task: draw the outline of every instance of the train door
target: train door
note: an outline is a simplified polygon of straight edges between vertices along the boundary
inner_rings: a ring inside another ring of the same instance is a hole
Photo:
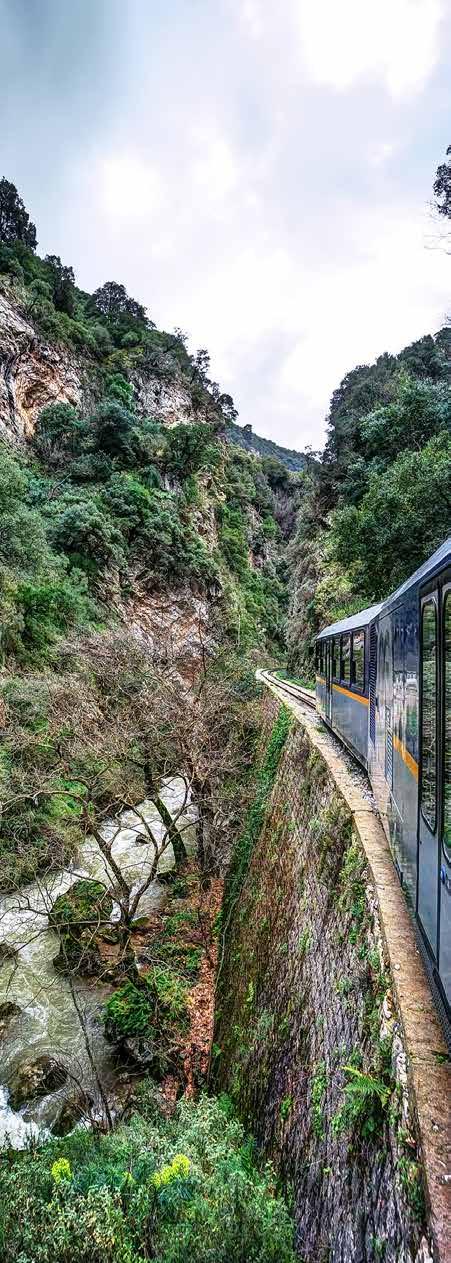
[[[385,779],[391,791],[393,786],[393,657],[391,620],[388,618],[386,630],[384,660],[385,719]]]
[[[377,664],[378,634],[376,624],[371,623],[369,633],[369,662],[368,675],[369,697],[369,735],[373,748],[375,748],[376,742],[376,698],[377,676]]]
[[[438,635],[439,631],[439,597],[436,579],[433,584],[420,594],[420,765],[418,851],[418,915],[435,960],[437,959],[438,899],[439,797],[438,791],[440,771],[439,764],[439,732],[438,717],[439,671]]]
[[[332,641],[328,640],[326,643],[326,669],[325,673],[326,685],[326,717],[330,722],[332,718]]]
[[[440,867],[439,959],[440,975],[447,1001],[451,1006],[451,571],[447,571],[444,577],[441,599],[441,615],[442,689],[443,703],[441,720],[442,726],[442,772],[441,781],[443,792],[440,826],[441,840]]]

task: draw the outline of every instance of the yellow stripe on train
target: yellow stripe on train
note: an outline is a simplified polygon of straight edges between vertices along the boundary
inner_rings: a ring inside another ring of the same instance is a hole
[[[359,702],[368,708],[369,702],[368,698],[363,695],[359,694],[348,689],[340,685],[333,683],[332,688],[336,691]]]
[[[418,764],[414,758],[406,748],[406,747],[397,736],[396,734],[393,734],[393,745],[417,781],[419,776],[419,769]]]

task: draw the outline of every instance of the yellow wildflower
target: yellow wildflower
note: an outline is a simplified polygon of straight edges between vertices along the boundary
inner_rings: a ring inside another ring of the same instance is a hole
[[[54,1181],[58,1186],[63,1180],[69,1180],[73,1177],[69,1160],[63,1157],[54,1162],[51,1168],[51,1174]]]
[[[170,1164],[163,1166],[160,1171],[155,1172],[152,1177],[153,1186],[157,1189],[168,1186],[175,1180],[179,1178],[186,1178],[190,1170],[190,1160],[183,1154],[177,1154]]]
[[[183,1153],[175,1155],[175,1156],[172,1162],[172,1168],[175,1174],[184,1178],[188,1176],[190,1169],[190,1160]]]

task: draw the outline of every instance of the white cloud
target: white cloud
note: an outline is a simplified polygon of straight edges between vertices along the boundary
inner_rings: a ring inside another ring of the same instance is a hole
[[[368,234],[370,245],[367,257],[351,268],[337,269],[332,277],[324,277],[315,284],[309,283],[309,329],[281,366],[280,389],[300,389],[307,402],[314,407],[326,410],[328,398],[343,376],[358,363],[370,362],[385,350],[395,353],[410,341],[438,328],[444,316],[445,279],[443,275],[443,259],[437,254],[433,259],[425,248],[426,218],[422,215],[405,216],[385,207],[385,220],[368,213],[359,228]],[[360,253],[356,241],[356,257]]]
[[[171,26],[171,41],[158,44],[158,25],[152,17],[133,33],[133,50],[122,69],[126,102],[104,139],[98,131],[70,157],[70,181],[59,239],[50,225],[45,245],[71,260],[85,289],[93,289],[110,275],[121,280],[161,327],[181,326],[189,332],[190,345],[210,348],[213,377],[234,396],[242,422],[291,446],[320,445],[330,396],[344,374],[356,366],[438,328],[449,305],[449,258],[441,250],[427,250],[430,224],[423,225],[422,210],[429,198],[446,120],[447,28],[441,33],[441,62],[435,67],[441,0],[322,0],[220,0],[219,6],[196,0],[196,21]],[[142,48],[142,77],[136,61],[136,47]],[[149,48],[154,54],[153,73],[149,73]],[[430,75],[423,97],[417,94]]]
[[[261,0],[245,0],[241,5],[241,17],[245,27],[252,38],[258,40],[262,36],[264,28],[264,20]]]
[[[398,144],[394,141],[373,141],[369,146],[367,158],[370,165],[375,168],[382,168],[394,155],[398,149]]]
[[[224,136],[214,129],[209,127],[196,128],[193,134],[193,142],[194,148],[200,156],[195,157],[191,167],[191,178],[196,181],[203,195],[213,200],[224,201],[236,186],[238,179],[238,167],[231,146]]]
[[[358,80],[382,79],[392,98],[408,97],[421,89],[433,70],[439,55],[439,30],[444,11],[442,0],[378,0],[377,4],[372,0],[294,0],[305,66],[309,75],[316,83],[328,85],[339,90],[347,90]]]
[[[124,221],[133,222],[147,221],[160,211],[163,203],[163,184],[160,172],[155,167],[138,156],[131,153],[124,152],[115,154],[102,161],[100,169],[100,199],[105,216],[111,225],[117,224],[119,230],[122,231]]]

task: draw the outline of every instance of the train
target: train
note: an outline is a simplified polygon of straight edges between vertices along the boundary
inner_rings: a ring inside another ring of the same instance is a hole
[[[405,582],[384,601],[323,628],[316,639],[316,701],[322,719],[366,769],[398,874],[419,931],[419,940],[442,1013],[449,1032],[451,1020],[451,537]]]

